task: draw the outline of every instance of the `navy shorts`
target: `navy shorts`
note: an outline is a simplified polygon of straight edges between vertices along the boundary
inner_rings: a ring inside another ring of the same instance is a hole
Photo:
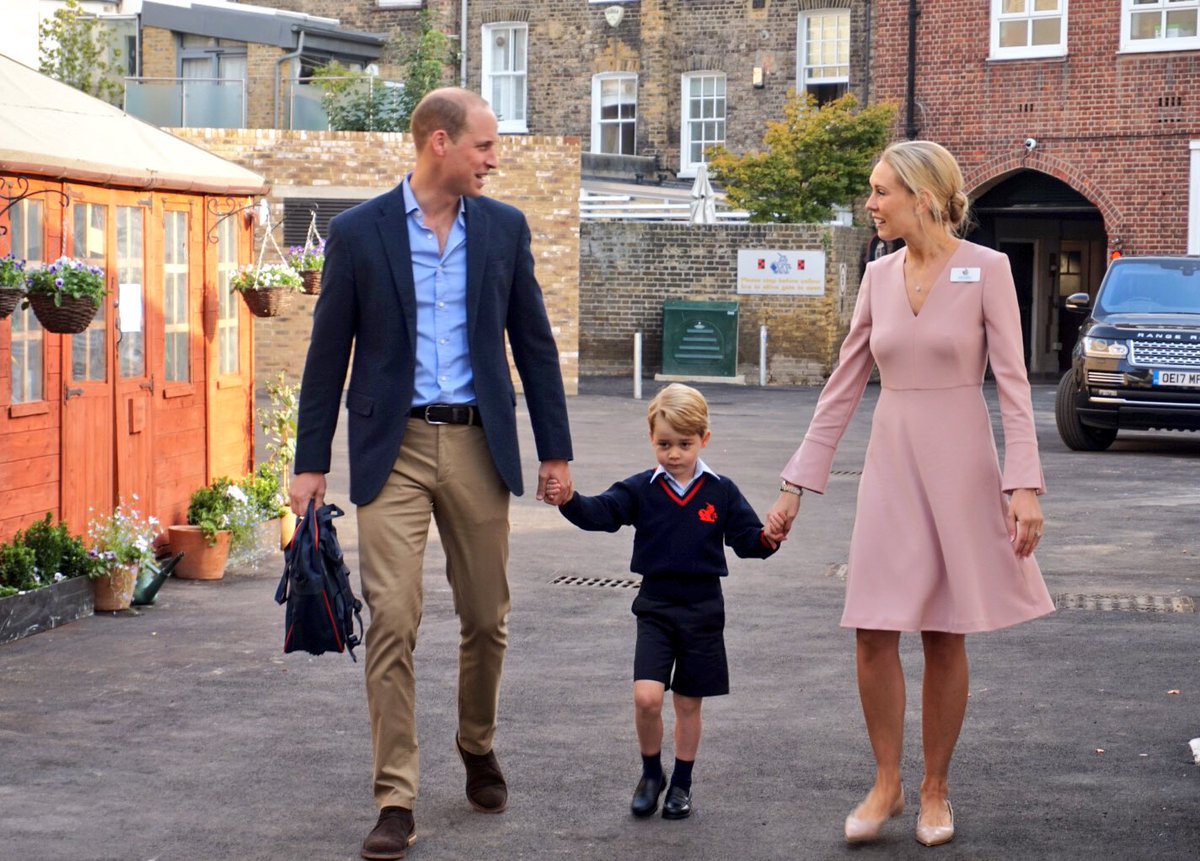
[[[698,698],[729,694],[728,666],[723,634],[725,619],[724,602],[718,582],[713,582],[714,588],[702,588],[694,600],[667,590],[643,587],[633,602],[632,610],[637,619],[637,634],[634,663],[634,680],[657,681],[680,695]]]

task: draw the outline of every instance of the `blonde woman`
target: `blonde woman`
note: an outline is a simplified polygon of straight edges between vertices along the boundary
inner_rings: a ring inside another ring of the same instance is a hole
[[[1032,554],[1043,533],[1043,519],[1038,498],[1044,489],[1023,352],[1019,312],[1009,262],[1004,255],[958,238],[969,214],[961,170],[947,149],[926,140],[890,145],[872,172],[867,209],[882,240],[903,239],[906,247],[867,265],[849,332],[841,348],[839,364],[825,386],[803,442],[782,472],[781,492],[768,517],[768,530],[787,531],[798,513],[804,488],[823,494],[837,446],[876,364],[882,383],[863,469],[849,559],[843,626],[855,628],[858,689],[877,768],[873,787],[844,823],[848,843],[877,840],[886,821],[903,813],[905,802],[900,771],[906,694],[898,644],[902,632],[921,633],[925,663],[922,703],[924,766],[915,836],[924,845],[944,844],[954,838],[954,815],[949,796],[949,767],[965,713],[968,689],[966,635],[1010,626],[1052,612],[1053,604]],[[988,363],[997,383],[1005,445],[1005,465],[1000,467],[981,383]]]

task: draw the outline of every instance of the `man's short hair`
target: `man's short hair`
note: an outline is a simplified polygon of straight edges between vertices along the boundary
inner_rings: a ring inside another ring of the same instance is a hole
[[[709,431],[709,415],[707,402],[699,391],[687,385],[673,383],[660,390],[650,402],[647,415],[650,431],[654,433],[656,420],[662,420],[680,434],[702,436]]]
[[[433,90],[425,95],[414,110],[410,122],[410,131],[417,149],[422,149],[433,133],[440,129],[444,131],[452,141],[456,141],[466,126],[468,112],[475,107],[488,107],[487,102],[475,92],[455,87],[446,87]]]

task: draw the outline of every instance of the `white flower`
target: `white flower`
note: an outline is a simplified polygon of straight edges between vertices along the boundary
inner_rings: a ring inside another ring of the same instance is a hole
[[[239,502],[244,503],[248,502],[248,497],[241,488],[235,485],[230,485],[227,489],[227,494]]]

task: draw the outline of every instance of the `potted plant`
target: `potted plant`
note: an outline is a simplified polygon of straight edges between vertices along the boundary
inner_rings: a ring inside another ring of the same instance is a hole
[[[235,273],[230,282],[230,289],[240,293],[253,314],[262,317],[275,317],[281,312],[284,298],[288,293],[298,292],[302,289],[303,283],[299,273],[287,263],[246,267]]]
[[[304,292],[308,294],[317,294],[320,290],[321,276],[325,259],[325,239],[319,239],[314,243],[307,243],[303,246],[293,246],[289,248],[285,258],[286,262],[301,275]]]
[[[25,270],[25,261],[15,258],[10,254],[0,258],[0,320],[9,316],[18,306],[25,295],[27,274]]]
[[[122,499],[112,513],[91,519],[88,534],[92,544],[92,553],[99,563],[91,572],[95,590],[95,610],[100,611],[117,611],[129,608],[136,585],[154,558],[154,543],[159,531],[159,522],[152,516],[144,516]]]
[[[267,439],[266,448],[271,458],[259,469],[268,468],[278,477],[279,494],[284,503],[280,521],[280,547],[285,547],[290,541],[295,528],[295,516],[287,506],[290,471],[294,461],[298,418],[299,384],[288,384],[285,372],[281,371],[264,385],[272,406],[258,412],[259,421]]]
[[[285,510],[281,493],[279,478],[268,461],[238,482],[235,488],[240,490],[244,497],[244,501],[239,500],[235,509],[234,520],[248,523],[249,528],[244,530],[232,529],[230,559],[237,565],[254,566],[278,545],[280,530],[279,521]]]
[[[193,492],[189,503],[186,525],[171,525],[168,530],[170,551],[175,554],[182,552],[186,554],[176,568],[175,576],[185,579],[213,580],[223,578],[232,544],[245,542],[254,529],[254,521],[246,494],[227,477],[221,477]]]
[[[39,321],[47,331],[63,334],[77,334],[84,331],[95,317],[106,294],[105,275],[102,269],[82,261],[66,257],[61,257],[46,267],[30,270],[26,277],[27,291],[25,304],[32,307]]]
[[[23,531],[17,531],[8,544],[0,544],[0,644],[34,634],[89,615],[93,612],[93,588],[88,578],[98,561],[89,553],[81,537],[72,535],[63,523],[53,524],[49,511],[43,520],[37,521]]]

